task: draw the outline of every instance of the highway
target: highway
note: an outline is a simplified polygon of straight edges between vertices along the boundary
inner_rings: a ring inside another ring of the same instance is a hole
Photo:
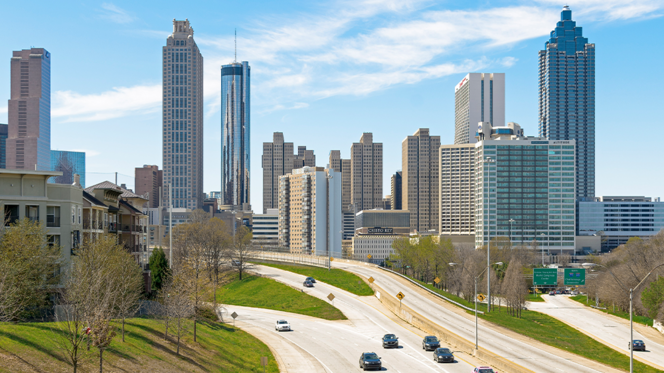
[[[568,296],[560,295],[553,296],[543,295],[544,302],[536,302],[530,303],[530,309],[550,315],[582,331],[595,339],[599,340],[613,348],[629,355],[628,344],[630,336],[629,325],[629,320],[627,320],[612,316],[585,306],[568,298]],[[647,330],[642,326],[635,323],[634,338],[643,340],[646,344],[647,352],[634,351],[634,357],[642,362],[656,365],[660,369],[664,370],[664,336],[654,329]],[[637,329],[645,330],[643,334],[638,332]]]
[[[253,271],[299,289],[311,295],[326,300],[329,293],[335,294],[334,306],[341,310],[349,320],[341,321],[330,321],[304,316],[268,310],[226,305],[227,313],[237,312],[240,325],[250,325],[272,333],[285,340],[290,345],[295,345],[315,358],[323,372],[348,372],[359,371],[359,357],[362,352],[376,352],[382,359],[384,371],[405,372],[471,372],[473,368],[470,362],[475,362],[474,358],[464,354],[456,354],[457,362],[450,364],[437,363],[433,361],[433,351],[425,352],[421,347],[421,342],[424,332],[395,322],[393,315],[385,313],[379,301],[374,296],[360,297],[317,281],[315,288],[303,288],[304,276],[265,266],[254,266]],[[401,348],[396,349],[382,349],[381,337],[388,332],[398,335]],[[274,327],[276,320],[283,318],[291,323],[292,332],[275,332]],[[273,348],[279,349],[279,345],[265,341]],[[315,361],[307,359],[305,364],[316,365]]]
[[[535,372],[605,372],[618,371],[611,368],[581,357],[543,344],[529,338],[518,335],[501,328],[489,329],[484,321],[480,319],[479,338],[480,346],[488,350]],[[430,320],[469,341],[474,341],[474,317],[462,311],[457,307],[435,297],[403,279],[395,275],[379,269],[374,266],[351,262],[334,261],[333,266],[367,277],[373,277],[379,286],[395,295],[400,291],[406,294],[403,303]]]

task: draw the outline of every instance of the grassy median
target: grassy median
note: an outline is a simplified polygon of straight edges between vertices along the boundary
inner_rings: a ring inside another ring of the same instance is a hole
[[[228,325],[216,322],[199,322],[197,330],[197,342],[193,342],[193,335],[189,332],[181,343],[180,356],[175,355],[176,347],[172,340],[166,341],[163,337],[163,324],[155,320],[142,318],[127,319],[125,343],[118,334],[104,354],[104,371],[145,372],[203,372],[207,371],[226,372],[263,372],[263,368],[260,364],[260,356],[268,356],[267,372],[275,373],[279,372],[275,359],[266,345],[248,333]],[[71,372],[72,368],[63,357],[57,343],[57,337],[53,329],[55,323],[0,323],[0,372]],[[93,347],[88,353],[84,346],[80,352],[86,357],[79,371],[86,372],[98,371],[98,351]]]
[[[361,296],[369,296],[374,294],[373,290],[359,277],[352,273],[339,269],[333,269],[329,270],[324,268],[302,265],[275,264],[271,263],[259,263],[262,265],[268,266],[292,272],[310,277],[349,292]]]
[[[217,301],[222,304],[229,304],[234,305],[269,309],[300,314],[330,320],[343,320],[347,319],[343,313],[327,302],[290,287],[274,280],[257,276],[245,275],[242,280],[238,280],[236,275],[233,281],[229,282],[217,292]]]
[[[615,310],[614,312],[612,305],[607,303],[599,302],[599,306],[606,309],[598,309],[599,311],[622,318],[628,320],[629,320],[629,312],[625,312],[620,310]],[[586,306],[595,305],[595,300],[591,298],[587,304],[587,295],[576,295],[569,298]],[[653,319],[646,316],[633,315],[633,321],[647,326],[653,326]]]
[[[506,308],[494,305],[491,313],[482,315],[480,313],[479,317],[503,327],[546,344],[622,370],[629,370],[629,357],[597,341],[551,316],[536,311],[524,310],[520,319],[509,315]],[[473,308],[475,303],[466,301],[462,298],[436,288],[432,285],[417,281],[421,284],[434,291],[466,306]],[[659,370],[635,360],[634,363],[635,371],[646,373],[661,372]],[[478,311],[486,311],[486,304],[478,304]],[[471,310],[466,312],[474,314]]]

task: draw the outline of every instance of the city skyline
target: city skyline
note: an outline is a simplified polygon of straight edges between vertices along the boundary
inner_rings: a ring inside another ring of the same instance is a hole
[[[351,95],[338,90],[323,98],[316,97],[298,109],[293,109],[297,105],[283,101],[274,105],[268,103],[264,96],[254,100],[254,140],[252,158],[260,157],[260,142],[269,141],[272,131],[280,131],[293,142],[306,144],[324,158],[331,149],[342,149],[341,158],[348,158],[347,146],[363,132],[386,133],[379,135],[385,147],[383,194],[389,194],[386,181],[399,167],[400,159],[392,154],[404,136],[411,134],[419,127],[429,127],[433,133],[441,135],[441,143],[451,143],[453,123],[453,93],[448,92],[466,73],[476,71],[506,72],[506,120],[519,122],[530,135],[537,132],[536,64],[537,54],[555,22],[559,19],[560,5],[541,5],[537,7],[492,7],[496,11],[524,11],[541,12],[541,23],[536,30],[514,39],[500,52],[484,45],[472,50],[465,47],[463,54],[448,52],[433,53],[434,56],[444,56],[443,60],[460,61],[464,58],[479,59],[486,57],[490,66],[463,66],[464,71],[454,70],[449,75],[431,76],[406,84],[402,82]],[[603,65],[598,67],[597,100],[597,123],[602,123],[603,131],[597,134],[597,195],[618,194],[641,194],[657,196],[662,194],[658,174],[643,180],[638,191],[626,181],[615,181],[609,170],[621,169],[627,179],[641,179],[647,173],[639,164],[627,166],[628,161],[610,151],[621,140],[620,147],[629,153],[657,158],[658,147],[642,143],[637,146],[629,144],[629,140],[642,141],[641,136],[627,134],[616,135],[618,126],[626,119],[644,122],[654,113],[648,104],[656,95],[647,93],[657,85],[659,76],[647,82],[639,81],[634,83],[646,87],[640,101],[616,94],[628,80],[626,74],[611,74],[613,70],[618,71],[617,66],[609,61],[612,54],[624,55],[625,43],[630,35],[641,34],[645,44],[649,39],[649,30],[661,25],[660,8],[648,8],[643,12],[630,13],[624,9],[572,4],[576,20],[585,27],[584,34],[589,35],[600,48]],[[106,75],[119,78],[112,85],[83,88],[70,81],[74,75],[66,73],[70,64],[66,63],[67,52],[58,50],[53,67],[53,92],[55,98],[53,107],[54,135],[59,132],[60,140],[54,139],[54,148],[85,148],[66,142],[66,133],[77,128],[115,123],[127,123],[118,127],[121,133],[135,126],[136,120],[146,124],[135,141],[136,146],[141,146],[141,160],[116,159],[117,163],[109,163],[110,154],[103,148],[87,146],[89,166],[91,173],[105,171],[109,174],[96,176],[111,180],[113,171],[131,175],[133,168],[145,164],[158,164],[155,154],[155,134],[150,113],[145,113],[145,108],[132,109],[135,105],[126,105],[128,109],[119,111],[120,118],[100,121],[95,117],[107,114],[101,106],[96,113],[78,113],[66,104],[78,99],[94,99],[96,92],[107,92],[118,86],[117,95],[121,96],[138,82],[150,81],[151,74],[138,77],[130,73],[125,77],[117,73],[122,66],[110,69]],[[394,13],[395,9],[386,9],[363,16],[374,20],[376,24],[368,29],[353,31],[348,37],[351,41],[364,34],[376,36],[385,24],[380,20],[396,16],[399,24],[408,24],[408,18],[419,19],[435,10],[461,14],[482,14],[473,4],[461,9],[446,9],[439,6],[429,10],[416,6],[412,9],[396,9],[409,17],[401,18]],[[248,53],[246,43],[260,39],[260,35],[239,28],[238,53],[252,62],[255,74],[253,83],[264,87],[278,76],[297,87],[298,79],[284,71],[267,80],[264,69],[271,65],[267,58],[252,59],[256,56]],[[225,37],[215,39],[223,41],[223,48],[211,41],[214,34],[220,32],[218,26],[211,27],[203,20],[197,28],[199,35],[203,29],[205,43],[200,46],[218,54],[208,63],[216,63],[221,53],[227,62],[233,47],[230,27]],[[216,154],[220,153],[219,144],[212,151],[206,138],[205,171],[206,179],[203,191],[220,190],[218,183],[207,183],[211,179],[219,180],[213,169],[220,169]],[[649,60],[656,60],[657,50],[644,55],[630,55],[630,59],[622,58],[622,64],[632,66],[636,72]],[[215,92],[206,90],[205,115],[214,119],[206,119],[208,130],[214,131],[215,105],[210,98]],[[119,8],[128,8],[134,18],[133,22],[107,24],[120,28],[135,25],[142,16],[141,10],[131,5],[118,3]],[[640,109],[636,118],[616,111],[618,101],[624,106],[643,102],[644,110]],[[12,49],[19,49],[33,43],[52,51],[63,47],[51,47],[52,42],[24,41],[18,36]],[[391,107],[397,98],[405,99],[408,115],[416,115],[403,124],[404,112]],[[342,126],[344,135],[331,135],[326,129],[342,118],[350,118]],[[254,163],[252,173],[252,188],[261,188],[260,168]],[[128,45],[128,49],[153,43],[148,36],[144,35]],[[194,18],[186,14],[174,14],[160,20],[162,30],[164,20]],[[137,69],[142,72],[149,68],[155,70],[155,60],[140,63]],[[475,46],[491,39],[474,35],[472,41]],[[315,141],[303,141],[303,136],[311,136],[319,133],[323,136]],[[510,66],[496,63],[507,57],[515,57]],[[373,69],[379,73],[386,68],[383,62],[377,62]],[[514,27],[528,27],[527,20],[519,20]],[[254,198],[251,202],[257,211],[260,207],[260,202]],[[204,79],[218,82],[219,77],[213,75]],[[431,65],[431,57],[424,56],[423,60]],[[292,63],[302,63],[302,58],[294,58]],[[198,13],[197,18],[201,18],[200,10],[192,9],[192,13]],[[118,182],[134,183],[121,178]],[[99,77],[90,77],[93,81],[103,79]],[[345,110],[332,109],[341,105]],[[336,35],[331,45],[341,37]],[[7,71],[1,79],[7,80]],[[213,132],[210,137],[220,138]],[[70,96],[63,96],[63,92],[69,92]],[[379,105],[384,112],[377,112]],[[55,129],[56,120],[60,129]],[[635,50],[642,54],[646,50]],[[31,40],[39,39],[33,35]],[[83,21],[81,27],[87,27]],[[355,66],[350,71],[357,71]]]

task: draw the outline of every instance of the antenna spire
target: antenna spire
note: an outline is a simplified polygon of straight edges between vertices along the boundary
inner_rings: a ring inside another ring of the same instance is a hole
[[[237,62],[237,31],[235,28],[235,53],[234,62]]]

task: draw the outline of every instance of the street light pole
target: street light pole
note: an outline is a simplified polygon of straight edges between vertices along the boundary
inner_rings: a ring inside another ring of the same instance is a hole
[[[515,221],[515,220],[511,218],[509,219],[510,227],[509,236],[510,244],[510,248],[513,249],[512,236],[512,225]]]
[[[477,301],[477,283],[478,277],[474,277],[475,293],[475,350],[478,350],[478,322]]]
[[[489,205],[488,214],[487,233],[488,237],[487,254],[487,266],[485,270],[488,270],[490,266],[490,235],[491,213],[491,209]],[[491,304],[490,275],[487,275],[487,313],[491,312]],[[493,158],[487,156],[484,160],[484,165],[496,162]],[[491,201],[490,195],[488,200]]]

